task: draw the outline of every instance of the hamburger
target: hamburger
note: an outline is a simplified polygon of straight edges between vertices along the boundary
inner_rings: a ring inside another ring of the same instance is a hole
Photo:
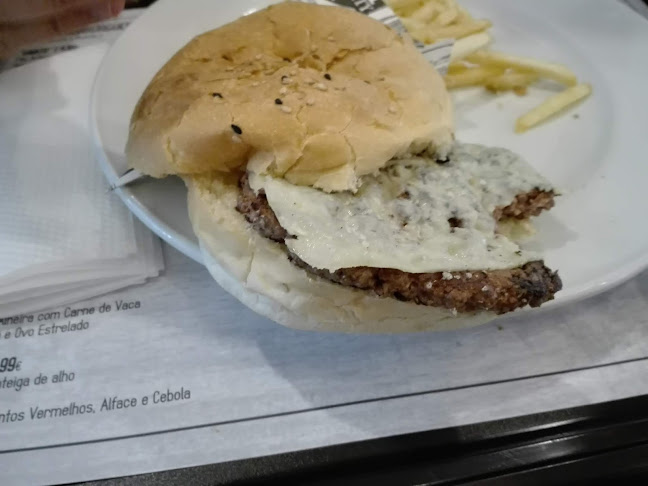
[[[181,176],[188,187],[189,214],[208,269],[220,285],[253,310],[282,324],[299,329],[350,332],[403,332],[453,329],[479,324],[505,313],[550,301],[562,287],[558,274],[545,266],[540,255],[524,250],[516,239],[529,230],[528,220],[553,206],[556,193],[551,184],[516,154],[504,149],[455,142],[451,102],[442,78],[406,37],[363,15],[347,9],[290,2],[272,6],[193,39],[160,70],[144,92],[133,114],[127,151],[130,166],[154,177]]]

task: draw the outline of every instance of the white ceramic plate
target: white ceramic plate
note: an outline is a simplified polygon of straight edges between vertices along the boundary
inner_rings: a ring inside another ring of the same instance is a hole
[[[648,200],[648,61],[648,22],[620,3],[609,0],[517,0],[463,0],[470,11],[493,20],[497,49],[565,63],[584,80],[593,84],[595,91],[591,98],[562,118],[521,136],[511,131],[516,117],[548,95],[550,88],[533,90],[526,98],[513,95],[495,97],[478,90],[465,91],[456,96],[457,137],[461,140],[503,146],[519,153],[564,191],[554,211],[537,219],[539,237],[536,244],[544,249],[547,266],[559,269],[565,285],[553,305],[562,304],[600,292],[632,277],[648,265],[648,226],[643,222]],[[98,74],[91,103],[91,122],[97,157],[111,183],[126,170],[124,151],[131,112],[148,82],[167,59],[193,37],[273,2],[266,0],[240,0],[233,2],[209,0],[159,0],[123,34],[107,55]],[[130,209],[149,227],[170,244],[197,261],[202,259],[187,216],[185,188],[180,180],[171,178],[117,190]]]

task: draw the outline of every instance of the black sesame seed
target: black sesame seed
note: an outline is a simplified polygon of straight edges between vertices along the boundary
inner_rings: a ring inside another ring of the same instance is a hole
[[[242,133],[242,130],[238,125],[232,124],[231,127],[234,132],[239,135],[243,134]]]
[[[221,98],[222,100],[223,96],[219,93],[216,92],[212,93],[212,97],[217,98]]]
[[[332,81],[332,78],[330,74],[326,73],[324,76],[324,78],[330,81],[331,79]]]
[[[463,221],[456,217],[454,216],[448,219],[448,221],[449,226],[453,229],[456,228],[462,228],[463,226]]]
[[[276,100],[274,101],[276,105],[282,105],[283,103],[283,102],[280,98],[276,98],[278,99],[274,99]]]
[[[444,165],[450,162],[449,158],[444,158],[446,159],[438,159],[437,158],[436,163],[440,165]]]

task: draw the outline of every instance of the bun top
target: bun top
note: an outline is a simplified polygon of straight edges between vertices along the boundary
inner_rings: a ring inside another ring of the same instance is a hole
[[[195,38],[174,56],[156,75],[143,94],[133,114],[127,152],[130,166],[157,178],[171,174],[191,175],[216,171],[227,172],[246,168],[282,177],[295,184],[309,185],[328,191],[356,190],[359,176],[375,172],[392,159],[427,150],[445,152],[453,139],[451,103],[442,78],[408,39],[369,17],[347,9],[289,2],[275,5]]]

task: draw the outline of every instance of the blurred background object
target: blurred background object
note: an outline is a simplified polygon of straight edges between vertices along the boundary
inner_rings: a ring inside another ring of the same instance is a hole
[[[127,0],[126,3],[126,8],[142,8],[147,7],[156,1],[157,0]]]

